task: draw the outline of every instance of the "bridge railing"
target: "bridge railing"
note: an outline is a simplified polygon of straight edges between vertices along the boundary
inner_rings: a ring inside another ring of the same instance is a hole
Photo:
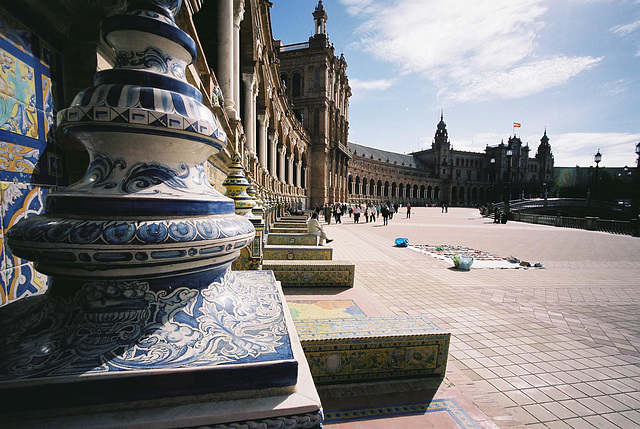
[[[581,229],[628,235],[640,235],[640,221],[611,220],[589,217],[584,218],[536,214],[523,212],[522,210],[544,207],[560,207],[564,206],[581,207],[590,207],[622,212],[627,211],[627,207],[614,203],[599,201],[589,201],[585,199],[573,198],[550,199],[514,200],[510,202],[510,218],[515,221],[560,227]],[[504,202],[492,204],[493,209],[497,208],[500,212],[504,212]],[[493,215],[484,207],[482,213],[486,216]]]

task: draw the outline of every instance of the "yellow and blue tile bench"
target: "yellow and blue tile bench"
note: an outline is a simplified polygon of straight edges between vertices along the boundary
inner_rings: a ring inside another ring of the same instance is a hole
[[[317,385],[429,377],[445,377],[450,335],[425,318],[418,316],[406,316],[404,317],[367,317],[332,319],[298,319],[295,323],[305,355],[310,366],[314,381]]]
[[[297,233],[270,233],[267,237],[267,245],[298,245],[313,246],[317,245],[318,236],[313,234]]]
[[[333,250],[330,246],[301,246],[283,245],[279,246],[273,245],[265,245],[263,249],[263,270],[264,268],[264,264],[271,260],[284,260],[288,261],[293,260],[301,260],[312,261],[317,260],[328,261],[332,260]]]
[[[355,272],[355,264],[348,261],[332,260],[264,260],[262,266],[262,270],[272,270],[278,281],[280,281],[283,287],[341,287],[350,288],[354,286]]]

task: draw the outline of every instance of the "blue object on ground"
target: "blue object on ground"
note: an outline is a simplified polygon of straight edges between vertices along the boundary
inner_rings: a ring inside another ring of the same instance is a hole
[[[408,238],[396,238],[395,242],[396,246],[403,247],[408,247]]]

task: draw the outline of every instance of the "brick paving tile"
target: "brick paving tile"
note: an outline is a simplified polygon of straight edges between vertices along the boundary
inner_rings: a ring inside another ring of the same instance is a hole
[[[332,244],[335,259],[352,260],[356,265],[356,278],[353,290],[335,292],[330,290],[317,294],[329,299],[353,299],[369,315],[423,315],[452,334],[446,377],[434,398],[440,398],[454,390],[465,411],[471,410],[480,427],[581,428],[600,427],[640,427],[640,285],[636,257],[640,252],[640,238],[512,222],[498,226],[480,217],[477,210],[453,208],[443,215],[437,208],[419,208],[414,209],[411,219],[393,218],[387,227],[377,223],[326,225],[326,232],[337,238]],[[451,268],[452,264],[406,248],[393,246],[396,237],[408,237],[410,244],[457,245],[544,264],[545,269],[477,269],[462,273]],[[405,419],[420,428],[455,427],[438,412]],[[364,424],[340,423],[339,428],[400,427],[397,419],[382,419]],[[371,303],[363,306],[354,296]]]

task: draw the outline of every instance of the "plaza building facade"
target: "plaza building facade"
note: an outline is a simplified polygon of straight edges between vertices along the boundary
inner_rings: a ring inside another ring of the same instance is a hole
[[[348,177],[349,201],[361,203],[380,201],[421,206],[428,205],[473,206],[511,199],[538,197],[553,184],[553,155],[545,129],[535,156],[531,157],[531,148],[515,135],[495,146],[487,146],[484,152],[458,151],[453,148],[449,139],[447,127],[442,113],[430,149],[408,154],[401,154],[352,143],[348,144],[351,155]]]

